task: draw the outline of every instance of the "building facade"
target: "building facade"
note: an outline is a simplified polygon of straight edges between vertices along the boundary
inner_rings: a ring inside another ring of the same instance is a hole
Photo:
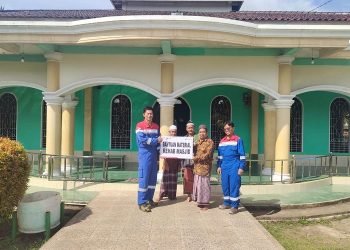
[[[154,106],[157,120],[160,124],[162,134],[167,134],[167,127],[174,123],[178,125],[180,134],[185,134],[184,124],[190,119],[196,124],[206,124],[209,128],[209,134],[217,144],[223,134],[223,121],[232,120],[236,123],[236,133],[243,138],[247,152],[252,156],[272,160],[287,159],[292,155],[323,155],[331,153],[349,153],[350,70],[350,13],[250,12],[238,11],[243,1],[161,1],[163,7],[154,11],[144,8],[145,4],[151,7],[159,1],[112,1],[116,10],[46,11],[0,11],[0,135],[21,141],[27,150],[36,151],[43,150],[49,154],[68,155],[94,154],[107,151],[113,154],[125,154],[127,163],[131,165],[136,164],[137,149],[134,130],[137,122],[143,119],[142,110],[144,106]],[[288,174],[288,168],[280,169],[276,168],[277,174]]]

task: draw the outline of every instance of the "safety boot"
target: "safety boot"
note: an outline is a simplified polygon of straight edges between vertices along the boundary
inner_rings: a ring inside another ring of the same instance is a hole
[[[230,209],[231,207],[227,205],[223,204],[221,204],[220,206],[219,204],[219,209]]]
[[[140,205],[139,204],[139,209],[144,212],[151,212],[151,208],[152,207],[148,206],[149,205],[145,203]]]
[[[232,214],[233,215],[238,213],[238,208],[231,208],[229,214]]]
[[[148,207],[153,208],[158,206],[158,202],[153,202],[155,201],[151,200],[146,203]]]

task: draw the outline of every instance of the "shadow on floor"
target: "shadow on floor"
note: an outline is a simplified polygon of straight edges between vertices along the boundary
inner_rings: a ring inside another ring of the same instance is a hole
[[[278,199],[257,200],[253,198],[244,198],[246,199],[241,199],[241,202],[244,207],[255,217],[265,215],[269,215],[277,213],[281,211],[281,207],[280,202],[282,202]]]
[[[91,209],[88,207],[86,206],[74,216],[74,218],[69,221],[65,226],[66,227],[68,227],[77,223],[79,223],[83,221],[91,215],[92,213]]]

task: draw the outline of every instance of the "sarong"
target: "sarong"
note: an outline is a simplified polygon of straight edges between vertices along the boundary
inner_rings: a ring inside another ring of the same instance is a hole
[[[186,167],[184,168],[183,179],[183,193],[186,194],[191,195],[193,191],[193,186],[194,178],[193,169],[188,167]]]
[[[162,197],[167,197],[172,200],[176,198],[177,185],[177,181],[178,177],[177,173],[169,173],[168,171],[164,171],[160,189],[160,199],[164,198]]]
[[[198,205],[205,205],[205,206],[209,205],[211,191],[210,182],[210,177],[208,176],[204,176],[194,175],[194,179],[193,190],[192,199],[197,202]]]

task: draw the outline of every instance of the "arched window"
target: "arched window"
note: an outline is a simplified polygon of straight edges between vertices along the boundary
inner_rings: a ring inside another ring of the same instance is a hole
[[[42,122],[41,133],[42,141],[41,139],[42,148],[46,148],[46,131],[47,125],[46,127],[47,121],[47,105],[45,101],[43,101],[42,104]]]
[[[111,149],[130,149],[131,116],[131,103],[128,97],[124,95],[118,95],[112,100],[111,125]]]
[[[16,132],[17,110],[17,102],[15,96],[9,93],[6,93],[0,96],[0,136],[5,137],[7,137],[13,140],[16,140]]]
[[[330,109],[330,152],[343,153],[349,153],[349,131],[350,109],[348,101],[343,98],[336,98],[332,103]]]
[[[302,113],[303,107],[302,109],[302,104],[298,98],[293,98],[294,102],[291,108],[290,121],[290,152],[302,152],[302,137],[303,133],[302,126]]]
[[[222,96],[218,96],[212,101],[211,106],[211,138],[214,142],[216,150],[222,137],[224,137],[224,130],[223,132],[224,123],[231,120],[231,106],[229,101],[226,97]]]

